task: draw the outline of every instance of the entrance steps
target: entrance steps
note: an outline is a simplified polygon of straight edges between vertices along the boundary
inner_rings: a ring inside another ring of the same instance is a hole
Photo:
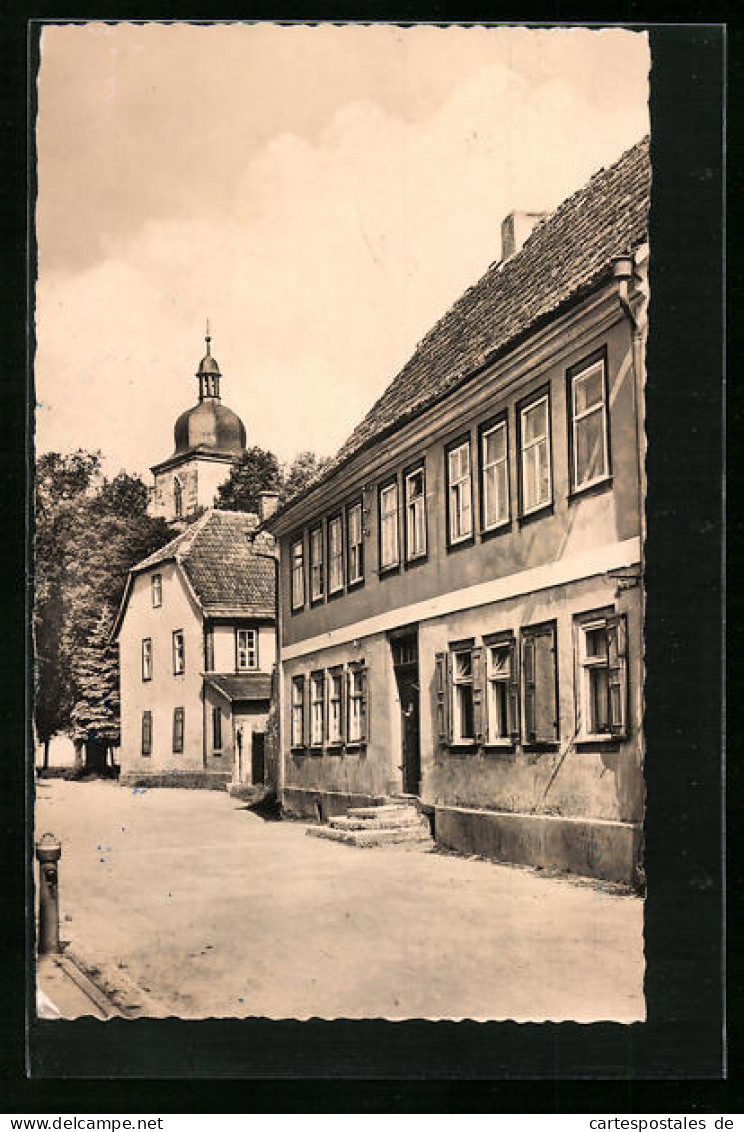
[[[345,815],[331,818],[327,824],[310,827],[307,831],[308,835],[361,847],[372,847],[403,843],[433,844],[428,820],[420,814],[415,806],[402,802],[389,802],[381,805],[350,808]]]

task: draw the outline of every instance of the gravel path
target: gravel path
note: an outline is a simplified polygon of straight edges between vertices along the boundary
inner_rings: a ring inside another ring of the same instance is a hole
[[[545,877],[528,870],[412,848],[359,849],[306,836],[305,823],[264,821],[225,793],[174,789],[131,791],[112,783],[51,780],[37,784],[37,834],[50,830],[63,839],[60,884],[63,936],[74,954],[121,1003],[142,1013],[205,1016],[452,1018],[629,1022],[643,1018],[643,904],[637,897],[605,891],[592,883]]]

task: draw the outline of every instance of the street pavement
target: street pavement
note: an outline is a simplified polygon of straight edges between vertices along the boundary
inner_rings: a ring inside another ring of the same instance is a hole
[[[63,840],[59,877],[62,939],[69,955],[129,1015],[389,1018],[629,1021],[643,1019],[643,905],[641,899],[599,885],[415,847],[360,849],[306,836],[306,823],[266,821],[225,793],[178,789],[128,790],[112,782],[41,781],[37,785],[36,836],[49,830]],[[68,1017],[87,1012],[79,1002],[63,1011]]]

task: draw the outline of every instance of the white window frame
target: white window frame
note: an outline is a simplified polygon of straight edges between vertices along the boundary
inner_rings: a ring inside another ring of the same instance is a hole
[[[339,746],[343,744],[344,738],[343,704],[344,688],[343,669],[339,668],[327,672],[327,728],[329,745]],[[338,705],[336,713],[332,710],[334,705]]]
[[[303,610],[305,602],[304,540],[301,536],[292,540],[290,544],[290,573],[291,607],[292,611]]]
[[[291,747],[296,750],[305,746],[305,678],[301,676],[292,677],[291,686]]]
[[[426,491],[425,466],[420,464],[406,473],[404,477],[405,493],[406,562],[410,562],[425,557],[427,550]],[[421,476],[421,491],[414,496],[411,492],[411,486],[413,479]],[[417,531],[421,533],[421,545],[418,544]]]
[[[238,672],[256,670],[258,666],[258,630],[254,628],[236,628],[236,668]]]
[[[162,573],[154,573],[151,577],[151,588],[152,608],[158,608],[162,606]]]
[[[509,441],[507,420],[505,418],[484,428],[480,435],[481,459],[482,531],[493,531],[507,525],[510,521],[509,453],[508,446]],[[492,522],[488,521],[489,480],[487,474],[494,470],[493,479],[497,501],[504,506],[497,509],[504,514]],[[504,454],[501,459],[489,461],[487,457],[487,447],[488,439],[498,432],[502,432],[504,441]],[[503,492],[502,494],[500,476],[503,471]]]
[[[310,571],[310,600],[314,603],[322,600],[324,595],[324,568],[325,564],[323,524],[310,528],[309,537]]]
[[[153,677],[153,651],[152,638],[142,638],[141,654],[142,681],[147,682],[151,681]]]
[[[325,722],[325,675],[323,671],[311,673],[310,678],[310,746],[316,748],[322,747],[324,742]]]
[[[521,515],[526,516],[541,510],[552,503],[553,496],[551,442],[551,407],[549,391],[545,391],[520,407],[520,473],[521,495]],[[539,449],[544,443],[545,449],[545,457],[547,468],[547,496],[528,506],[526,501],[527,461],[533,459],[533,454],[537,452],[536,485],[540,482],[539,471]],[[545,433],[529,441],[525,441],[525,420],[528,414],[545,404]]]
[[[476,739],[475,730],[475,695],[473,665],[473,647],[463,648],[453,648],[451,653],[452,657],[452,742],[457,745],[475,744]],[[473,735],[464,735],[462,724],[464,715],[461,702],[460,689],[470,689],[471,714],[473,729]],[[470,673],[464,675],[458,671],[458,659],[462,656],[467,656],[469,660]]]
[[[173,631],[172,639],[173,661],[173,671],[174,675],[183,675],[185,672],[185,639],[183,629]]]
[[[606,617],[599,617],[592,620],[583,621],[578,624],[578,660],[579,676],[578,685],[581,725],[579,735],[582,739],[595,740],[605,740],[611,737],[609,722],[610,717],[609,694],[609,675],[607,674],[606,703],[607,727],[600,731],[588,726],[592,712],[592,673],[597,670],[607,673],[609,643],[608,639]],[[592,656],[587,651],[587,633],[601,631],[605,634],[605,653]]]
[[[329,595],[340,593],[344,588],[344,527],[342,514],[337,514],[328,520],[328,591]],[[336,543],[336,532],[337,534],[337,546]]]
[[[364,527],[363,506],[361,501],[348,506],[346,517],[346,523],[348,566],[348,585],[351,586],[364,581]]]
[[[174,754],[181,754],[184,752],[185,738],[185,708],[182,706],[176,706],[173,712],[173,725],[172,748]],[[180,726],[177,725],[180,720]]]
[[[511,671],[515,660],[514,641],[503,640],[486,645],[487,720],[487,743],[491,746],[512,746],[514,741],[510,725],[510,687],[516,675]],[[498,700],[499,706],[499,715],[502,715],[502,734],[494,734],[494,727],[496,711],[495,689],[497,685],[502,690]],[[506,653],[506,667],[497,671],[494,667],[494,653]]]
[[[449,545],[456,545],[473,537],[473,500],[471,438],[469,437],[447,448],[446,452],[447,466],[448,527]],[[463,471],[464,458],[463,453],[466,457],[466,465]]]
[[[392,569],[400,565],[399,505],[399,488],[397,479],[382,486],[379,492],[380,540],[380,571]],[[386,500],[393,498],[393,507],[386,511]],[[390,556],[386,558],[386,549]]]
[[[347,711],[347,744],[357,746],[364,743],[367,737],[366,728],[367,728],[366,715],[367,711],[366,670],[362,664],[349,667],[347,677],[348,700]]]
[[[606,369],[605,360],[603,356],[585,365],[581,369],[569,371],[570,375],[571,452],[571,490],[574,495],[610,478]],[[594,477],[579,484],[578,479],[578,444],[577,431],[581,422],[600,413],[602,420],[601,434],[603,449],[603,460],[602,469]],[[601,376],[602,398],[588,409],[577,411],[576,404],[576,394],[579,383],[598,369]]]

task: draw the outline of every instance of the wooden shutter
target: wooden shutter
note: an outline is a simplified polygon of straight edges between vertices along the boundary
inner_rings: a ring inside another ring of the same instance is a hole
[[[555,742],[559,734],[557,714],[555,628],[548,625],[533,636],[533,668],[534,704],[533,708],[534,742]]]
[[[448,745],[451,741],[451,713],[450,709],[451,695],[451,661],[449,652],[436,653],[435,660],[436,716],[436,731],[439,745]]]
[[[509,644],[509,663],[510,669],[507,690],[508,729],[510,737],[513,742],[518,743],[520,736],[519,689],[518,654],[515,641],[513,639]]]
[[[345,743],[347,738],[346,729],[347,712],[346,707],[347,696],[346,687],[345,675],[342,670],[339,674],[341,683],[340,690],[340,705],[339,738],[341,743]]]
[[[627,628],[625,614],[613,615],[607,619],[608,664],[609,701],[609,725],[611,735],[619,737],[624,736],[627,731],[627,700],[628,696],[627,679]]]
[[[360,666],[359,672],[361,680],[361,702],[360,706],[361,724],[361,740],[366,743],[369,739],[370,726],[369,722],[368,677],[367,671],[364,666]]]
[[[535,661],[534,639],[531,635],[523,638],[522,649],[522,662],[523,684],[525,739],[528,742],[534,742],[536,738],[535,721]]]
[[[305,748],[309,748],[311,741],[310,718],[311,720],[311,705],[310,701],[311,689],[311,680],[303,675],[302,679],[303,727],[303,744]]]
[[[484,650],[481,646],[471,649],[471,666],[473,685],[473,724],[474,736],[476,744],[482,744],[485,740],[486,714],[486,707]]]

